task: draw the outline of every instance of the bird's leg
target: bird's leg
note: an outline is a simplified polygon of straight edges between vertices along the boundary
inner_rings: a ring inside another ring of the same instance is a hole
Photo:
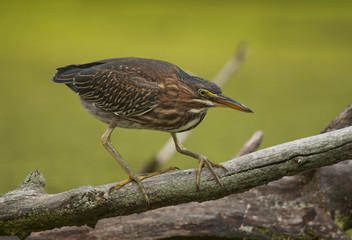
[[[112,145],[111,142],[110,137],[111,139],[111,134],[115,127],[114,123],[112,122],[109,126],[109,127],[106,131],[101,138],[102,144],[118,163],[126,173],[129,177],[129,179],[121,183],[116,185],[115,188],[116,190],[120,188],[126,184],[132,181],[135,181],[138,185],[144,196],[148,204],[150,203],[149,199],[141,183],[141,181],[128,165],[122,157]]]
[[[146,178],[152,177],[158,175],[168,172],[168,171],[179,170],[179,168],[177,167],[169,167],[169,168],[155,172],[151,173],[148,173],[142,176],[140,176],[137,178],[141,181]],[[128,183],[132,181],[135,181],[130,178],[129,178],[115,185],[114,190],[118,190],[119,189]]]
[[[204,166],[208,166],[208,167],[215,178],[220,185],[223,186],[223,184],[219,177],[217,173],[215,172],[213,167],[217,167],[219,168],[226,169],[225,167],[219,164],[214,163],[208,159],[208,158],[203,155],[193,152],[187,149],[179,142],[175,133],[171,133],[173,139],[175,144],[176,150],[180,153],[194,158],[198,160],[199,162],[197,173],[197,178],[196,183],[197,189],[199,189],[200,183],[200,176],[202,169]]]
[[[111,140],[111,134],[115,127],[115,125],[113,121],[109,126],[109,127],[106,131],[101,138],[103,145],[118,163],[126,173],[129,177],[129,178],[117,184],[109,190],[109,194],[112,189],[118,190],[119,189],[128,183],[134,181],[137,183],[145,198],[149,206],[150,201],[143,187],[141,182],[143,179],[158,175],[165,173],[169,171],[177,170],[180,168],[174,167],[170,167],[164,170],[152,173],[149,173],[139,177],[135,174],[122,157],[112,145]]]

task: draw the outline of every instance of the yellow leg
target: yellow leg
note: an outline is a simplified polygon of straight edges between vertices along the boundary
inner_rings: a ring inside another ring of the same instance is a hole
[[[122,157],[112,145],[111,140],[111,134],[115,127],[114,122],[112,122],[109,126],[109,127],[106,131],[101,138],[102,144],[113,157],[126,173],[129,177],[130,178],[118,184],[114,187],[109,190],[109,194],[110,193],[112,189],[118,190],[119,189],[128,183],[132,181],[135,181],[138,185],[141,191],[145,198],[148,205],[150,204],[150,202],[145,190],[141,182],[143,179],[157,175],[162,174],[169,171],[179,169],[175,167],[171,167],[167,169],[157,172],[145,175],[140,177],[135,174]]]
[[[199,162],[197,173],[197,178],[196,182],[197,190],[199,189],[200,183],[200,175],[202,170],[204,166],[207,166],[215,178],[218,183],[222,186],[223,186],[223,184],[219,177],[217,173],[215,172],[213,167],[221,168],[226,170],[227,169],[223,166],[219,164],[214,163],[208,159],[208,158],[203,155],[188,150],[180,143],[179,142],[175,133],[171,133],[173,139],[175,144],[176,150],[180,153],[194,158],[198,160]]]
[[[112,145],[111,142],[111,134],[115,127],[113,123],[111,123],[106,131],[101,138],[102,144],[113,157],[126,173],[129,177],[130,181],[134,181],[137,183],[145,198],[147,203],[149,204],[150,202],[145,190],[144,189],[140,180],[137,176],[128,165],[122,157]]]
[[[169,167],[169,168],[159,171],[153,173],[149,173],[143,176],[138,177],[139,180],[141,181],[145,179],[146,178],[152,177],[158,175],[171,171],[175,170],[179,170],[179,168],[175,167]],[[117,184],[109,190],[109,193],[112,189],[117,190],[119,189],[128,183],[133,181],[135,181],[130,178],[129,178]]]

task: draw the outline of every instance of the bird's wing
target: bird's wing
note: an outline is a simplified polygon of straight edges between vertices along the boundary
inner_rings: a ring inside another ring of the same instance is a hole
[[[122,65],[118,65],[104,62],[96,62],[96,64],[71,65],[63,68],[59,68],[57,73],[52,81],[64,83],[70,87],[74,91],[80,95],[83,100],[91,102],[97,107],[120,116],[134,116],[141,115],[153,109],[156,105],[157,97],[161,90],[158,84],[147,79],[138,69],[130,69]]]

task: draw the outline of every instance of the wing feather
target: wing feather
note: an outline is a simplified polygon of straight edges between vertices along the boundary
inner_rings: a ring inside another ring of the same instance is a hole
[[[70,65],[63,68],[59,68],[57,73],[52,80],[55,82],[64,83],[74,91],[81,96],[83,100],[94,103],[98,107],[106,111],[115,113],[120,116],[132,116],[141,115],[151,110],[155,107],[161,89],[157,82],[145,77],[138,68],[129,68],[115,61],[103,61],[80,65]]]

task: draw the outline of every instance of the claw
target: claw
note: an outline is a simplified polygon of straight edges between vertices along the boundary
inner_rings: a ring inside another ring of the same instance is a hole
[[[179,170],[179,168],[177,167],[169,167],[169,168],[156,172],[144,175],[144,176],[133,178],[129,178],[117,184],[109,189],[108,193],[111,194],[111,192],[114,188],[114,190],[118,190],[127,184],[133,181],[135,181],[138,185],[144,196],[149,206],[150,202],[149,199],[145,191],[143,185],[142,187],[141,181],[146,178],[152,177],[158,175],[168,172],[168,171]]]
[[[197,190],[199,190],[200,184],[200,175],[203,168],[203,167],[207,166],[218,183],[222,186],[223,186],[223,184],[217,173],[215,171],[213,167],[221,168],[225,170],[227,170],[224,166],[212,162],[208,159],[204,157],[200,161],[199,159],[199,163],[197,171],[197,177],[196,184]]]

